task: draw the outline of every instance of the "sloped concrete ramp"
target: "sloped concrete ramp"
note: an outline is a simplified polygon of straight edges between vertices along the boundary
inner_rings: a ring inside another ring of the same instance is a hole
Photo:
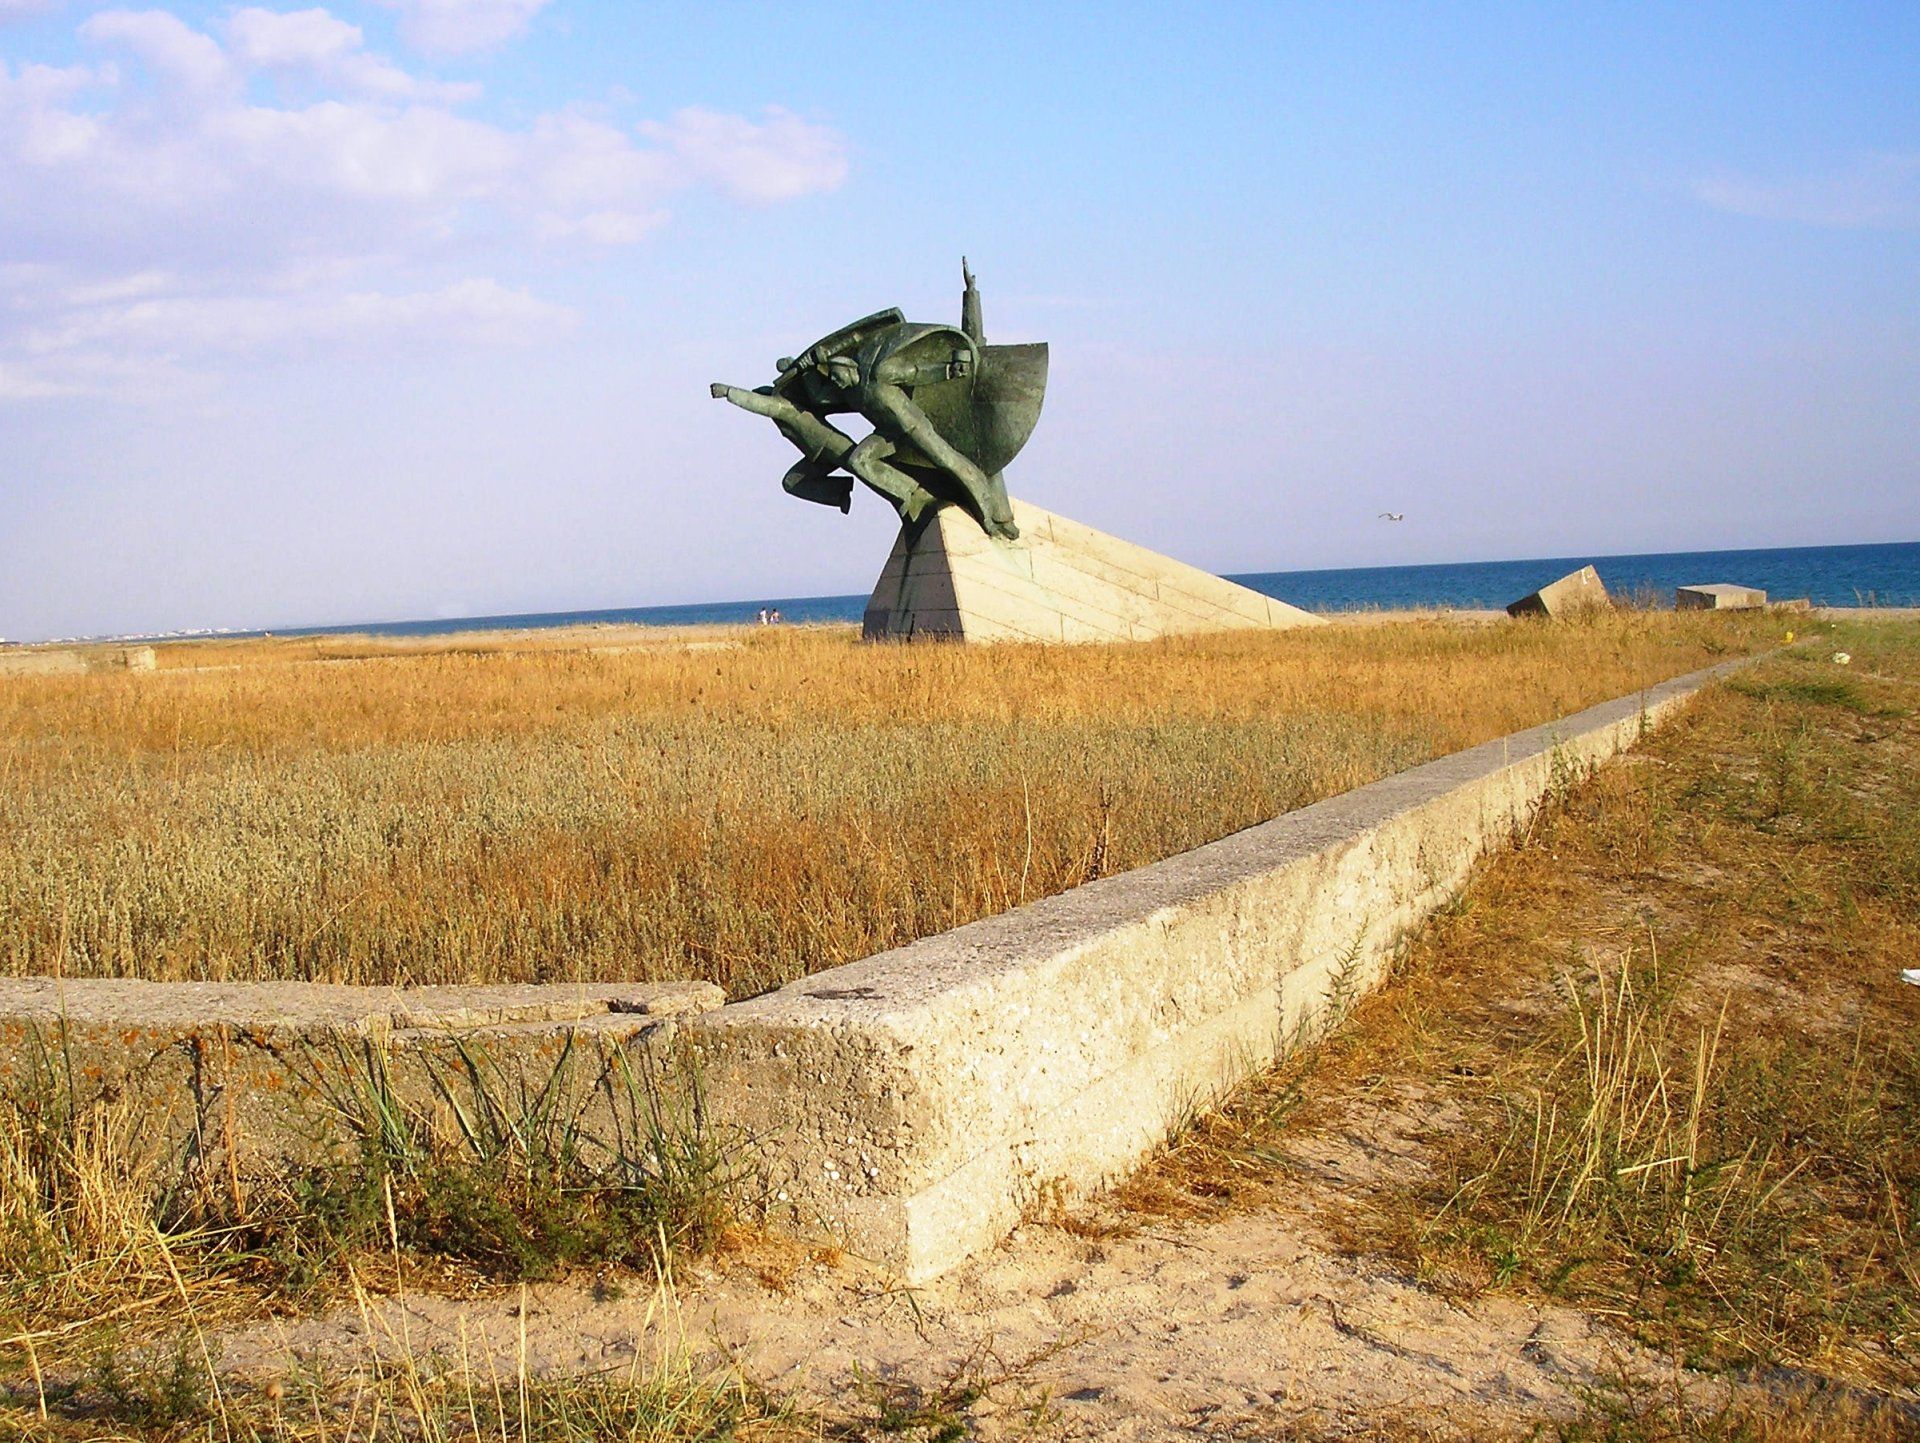
[[[973,519],[957,507],[943,507],[914,535],[904,530],[896,541],[865,611],[863,634],[869,641],[938,638],[969,641],[1084,642],[1137,641],[1184,633],[1241,628],[1275,629],[1324,624],[1323,619],[1235,583],[1015,499],[1013,506],[1020,537],[1010,542],[987,536]]]

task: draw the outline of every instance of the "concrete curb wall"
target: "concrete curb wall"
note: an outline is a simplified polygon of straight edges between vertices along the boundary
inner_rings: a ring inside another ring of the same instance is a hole
[[[172,983],[117,979],[0,978],[0,1086],[57,1117],[69,1102],[120,1101],[141,1110],[140,1139],[187,1174],[238,1187],[241,1174],[352,1154],[377,1102],[392,1099],[422,1114],[447,1102],[450,1088],[473,1101],[512,1103],[552,1080],[566,1093],[566,1107],[592,1112],[610,1055],[649,1034],[670,1031],[674,1018],[722,1005],[722,990],[709,983],[388,988],[299,983]]]
[[[89,647],[82,649],[26,649],[0,648],[0,676],[27,675],[69,675],[108,671],[152,672],[158,664],[153,646],[130,647]]]
[[[737,1125],[780,1142],[769,1151],[769,1187],[789,1227],[825,1233],[915,1282],[932,1277],[1001,1239],[1040,1198],[1085,1192],[1123,1173],[1160,1144],[1183,1116],[1333,1022],[1345,1005],[1376,982],[1403,935],[1461,888],[1476,860],[1524,827],[1550,792],[1628,746],[1690,696],[1745,658],[1417,767],[1166,860],[691,1018],[682,1031],[703,1057],[709,1098]]]
[[[696,1075],[703,1121],[718,1137],[753,1137],[757,1195],[777,1228],[829,1238],[917,1283],[996,1243],[1040,1199],[1084,1193],[1123,1173],[1158,1146],[1186,1114],[1334,1022],[1352,999],[1376,983],[1404,934],[1460,889],[1477,859],[1522,829],[1552,790],[1614,754],[1741,659],[1401,773],[1166,860],[729,1005],[706,983],[411,989],[0,978],[0,1085],[18,1085],[56,1047],[91,1095],[131,1095],[151,1111],[153,1134],[172,1136],[215,1171],[312,1151],[335,1088],[363,1087],[370,1068],[424,1100],[473,1059],[536,1088],[570,1058],[624,1050],[653,1077]]]

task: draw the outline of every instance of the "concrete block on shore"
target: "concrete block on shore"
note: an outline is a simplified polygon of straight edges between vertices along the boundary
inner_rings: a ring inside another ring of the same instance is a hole
[[[1506,609],[1510,617],[1542,616],[1552,619],[1563,619],[1578,612],[1610,605],[1610,598],[1595,568],[1589,564],[1510,604]]]
[[[149,672],[157,669],[157,656],[152,646],[134,646],[98,653],[92,659],[92,669],[107,670],[126,670],[132,672]]]
[[[1763,589],[1733,584],[1719,583],[1676,587],[1675,605],[1677,609],[1721,609],[1732,610],[1761,608],[1767,604],[1767,595]]]

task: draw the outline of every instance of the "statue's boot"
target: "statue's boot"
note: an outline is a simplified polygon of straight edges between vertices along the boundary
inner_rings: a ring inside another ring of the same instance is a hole
[[[917,525],[930,510],[938,505],[938,498],[924,488],[915,483],[910,494],[904,499],[898,502],[898,508],[904,522],[910,525]]]
[[[783,489],[789,494],[803,500],[834,507],[845,513],[850,510],[853,481],[850,477],[834,474],[813,459],[797,462],[782,478]]]
[[[984,495],[977,496],[986,528],[990,533],[1010,540],[1017,539],[1020,533],[1015,521],[1002,472],[996,472],[987,478],[988,483]]]

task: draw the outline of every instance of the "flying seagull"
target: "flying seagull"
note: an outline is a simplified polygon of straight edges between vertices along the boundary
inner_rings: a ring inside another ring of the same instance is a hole
[[[1404,513],[1390,513],[1384,512],[1379,514],[1380,519],[1385,519],[1395,523],[1404,520]]]

